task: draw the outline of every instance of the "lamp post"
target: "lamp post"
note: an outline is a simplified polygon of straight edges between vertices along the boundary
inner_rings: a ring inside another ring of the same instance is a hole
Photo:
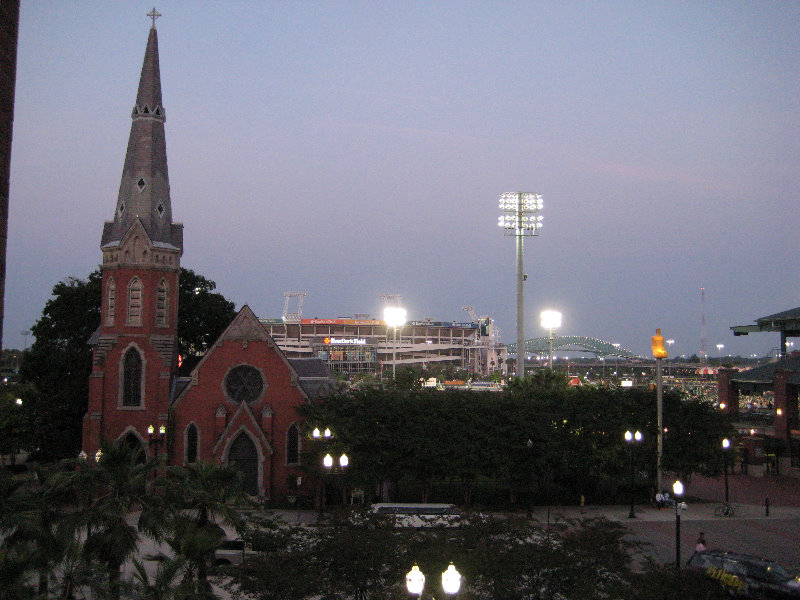
[[[665,341],[668,347],[668,351],[672,352],[671,351],[671,346],[675,343],[675,339],[668,339]],[[668,374],[671,378],[671,362],[668,366]]]
[[[452,562],[442,574],[441,581],[444,592],[448,595],[455,595],[460,591],[462,577]],[[421,598],[424,589],[425,577],[419,567],[415,564],[406,576],[406,585],[408,592]]]
[[[675,530],[676,556],[676,570],[680,570],[681,551],[680,550],[680,511],[686,510],[687,506],[685,502],[681,502],[679,498],[683,495],[684,487],[680,480],[676,480],[673,484],[673,493],[675,497],[675,504],[676,526]]]
[[[722,364],[722,354],[721,352],[724,347],[725,347],[724,344],[723,344],[719,343],[721,344],[716,344],[716,347],[718,351],[719,357],[719,361],[720,367]]]
[[[422,593],[424,589],[425,579],[424,574],[420,571],[419,567],[415,564],[406,576],[406,586],[409,593],[416,595],[421,598]]]
[[[631,518],[635,518],[634,503],[634,484],[635,480],[634,457],[633,451],[634,443],[640,443],[642,439],[642,434],[638,430],[633,433],[629,430],[627,430],[624,435],[624,440],[628,443],[630,458],[630,509],[628,517]]]
[[[147,429],[148,441],[149,445],[153,446],[154,450],[154,455],[157,459],[158,455],[158,450],[159,446],[163,443],[165,437],[166,429],[164,425],[159,426],[157,434],[154,425],[149,425]]]
[[[311,433],[312,440],[326,442],[326,450],[321,462],[323,468],[318,511],[319,517],[322,517],[326,503],[327,489],[327,479],[331,473],[339,473],[345,470],[349,465],[349,458],[345,453],[335,456],[336,452],[332,453],[328,444],[334,436],[330,428],[326,427],[321,431],[319,427],[315,427]]]
[[[549,330],[549,368],[553,370],[553,329],[561,326],[561,320],[562,316],[560,312],[553,310],[546,310],[541,312],[540,318],[542,327]]]
[[[661,333],[661,328],[656,328],[656,335],[651,337],[651,347],[653,355],[656,360],[656,380],[657,402],[657,424],[658,428],[657,447],[657,490],[662,490],[663,473],[662,470],[663,445],[663,399],[662,376],[662,359],[668,357],[668,353],[664,347],[664,339]]]
[[[730,441],[727,437],[722,440],[724,471],[725,500],[726,505],[729,501],[729,492],[728,469],[728,450],[730,447]]]
[[[392,375],[394,380],[396,376],[396,356],[397,334],[397,328],[403,325],[406,320],[406,311],[404,308],[396,306],[387,306],[384,310],[384,319],[388,326],[392,327],[394,331],[392,353]]]
[[[517,288],[517,373],[518,377],[525,377],[524,303],[524,282],[527,277],[524,272],[524,237],[536,236],[542,225],[542,217],[539,213],[543,206],[542,198],[539,194],[524,192],[502,193],[499,198],[499,208],[502,212],[498,219],[498,226],[505,230],[505,236],[516,236]]]

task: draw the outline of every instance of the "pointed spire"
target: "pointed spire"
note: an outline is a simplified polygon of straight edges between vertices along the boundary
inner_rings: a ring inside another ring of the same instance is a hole
[[[155,28],[156,9],[147,15],[154,20],[150,29],[136,100],[131,116],[132,122],[115,213],[113,222],[107,223],[103,235],[102,245],[119,242],[137,220],[142,223],[152,242],[164,244],[182,250],[182,227],[173,223],[172,219],[165,136],[165,114],[162,101],[157,32]]]

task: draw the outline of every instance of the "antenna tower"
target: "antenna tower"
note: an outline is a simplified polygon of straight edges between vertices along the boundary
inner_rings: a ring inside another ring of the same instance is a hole
[[[701,336],[700,357],[701,363],[706,363],[707,361],[706,329],[705,306],[705,288],[701,286]]]

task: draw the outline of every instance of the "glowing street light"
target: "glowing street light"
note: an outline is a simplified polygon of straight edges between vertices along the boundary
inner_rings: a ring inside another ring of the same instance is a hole
[[[630,449],[630,505],[629,518],[635,518],[634,503],[634,494],[635,474],[633,448],[634,442],[638,444],[642,441],[642,436],[641,432],[637,430],[633,433],[628,429],[624,434],[624,438]]]
[[[462,577],[452,562],[442,574],[441,578],[443,591],[448,595],[455,595],[460,591]],[[406,576],[406,585],[408,592],[421,598],[424,589],[425,581],[425,576],[416,564],[415,564]]]
[[[552,371],[553,365],[553,329],[561,327],[561,320],[562,316],[560,312],[553,310],[546,310],[541,312],[540,318],[542,327],[549,330],[549,367]]]
[[[517,372],[518,377],[524,377],[525,371],[524,307],[524,282],[527,277],[524,272],[524,248],[523,241],[524,237],[536,236],[542,225],[542,216],[538,214],[542,210],[543,204],[541,195],[527,192],[502,193],[499,198],[499,208],[502,213],[498,218],[498,226],[505,230],[505,236],[516,236],[517,288]]]
[[[396,373],[396,356],[397,334],[397,328],[405,324],[406,320],[406,311],[404,308],[397,306],[387,306],[384,310],[384,319],[387,325],[393,328],[394,332],[393,338],[392,371],[393,379],[395,379]]]

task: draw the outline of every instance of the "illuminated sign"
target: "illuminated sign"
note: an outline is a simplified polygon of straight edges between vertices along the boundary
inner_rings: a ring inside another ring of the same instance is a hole
[[[327,337],[322,341],[326,345],[366,345],[366,338],[347,338]]]

